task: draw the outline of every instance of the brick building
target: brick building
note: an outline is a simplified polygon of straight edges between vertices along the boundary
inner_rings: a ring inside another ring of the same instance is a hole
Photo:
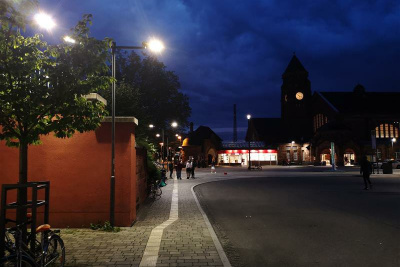
[[[352,91],[342,92],[316,92],[312,93],[307,71],[294,54],[282,76],[281,97],[281,118],[251,118],[245,140],[262,141],[271,149],[278,149],[278,163],[290,161],[297,164],[323,161],[331,163],[330,155],[331,141],[335,147],[335,158],[338,165],[354,164],[358,162],[362,155],[367,155],[374,162],[377,154],[378,160],[382,160],[395,158],[400,160],[400,147],[396,139],[399,134],[400,109],[397,108],[400,101],[400,93],[394,92],[367,92],[362,85],[357,85]],[[372,139],[376,140],[376,151],[372,146]]]
[[[198,161],[204,161],[208,164],[211,164],[212,160],[216,161],[217,157],[218,149],[220,148],[222,140],[219,136],[208,127],[206,126],[199,126],[194,132],[193,127],[193,122],[190,125],[190,131],[187,137],[183,140],[182,147],[183,152],[182,155],[182,160],[187,161],[191,157]]]

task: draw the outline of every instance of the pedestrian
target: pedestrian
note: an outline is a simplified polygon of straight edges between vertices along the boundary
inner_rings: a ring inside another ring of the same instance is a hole
[[[192,163],[191,174],[193,179],[195,179],[195,174],[194,171],[195,173],[195,169],[197,166],[197,161],[195,160],[194,159]]]
[[[178,180],[182,180],[181,175],[182,170],[183,166],[183,165],[182,161],[178,161],[178,163],[176,165],[176,175]]]
[[[172,160],[168,165],[170,173],[170,175],[169,175],[172,180],[172,176],[174,167]]]
[[[360,173],[362,173],[364,181],[365,186],[364,190],[367,190],[372,189],[372,184],[370,180],[370,175],[372,171],[372,166],[370,162],[368,160],[366,156],[363,156],[363,157],[360,164]]]
[[[216,159],[212,158],[211,165],[211,173],[216,173],[215,164],[215,160]]]
[[[189,159],[186,164],[186,167],[187,179],[189,179],[191,174],[192,163],[190,159]]]

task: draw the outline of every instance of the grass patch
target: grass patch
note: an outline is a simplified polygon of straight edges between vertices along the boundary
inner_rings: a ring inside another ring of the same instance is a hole
[[[119,232],[121,231],[120,227],[113,227],[109,221],[105,221],[104,223],[99,222],[96,224],[91,223],[90,225],[90,229],[95,230],[97,230],[109,232]]]

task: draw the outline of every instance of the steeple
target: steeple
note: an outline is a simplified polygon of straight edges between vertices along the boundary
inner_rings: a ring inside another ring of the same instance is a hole
[[[294,54],[287,67],[285,71],[282,76],[285,76],[289,74],[296,73],[306,73],[308,77],[308,73],[307,71],[304,67],[300,61],[296,56],[295,54]]]
[[[309,114],[309,110],[311,98],[311,84],[308,78],[308,72],[294,53],[282,77],[283,82],[281,88],[281,116],[286,129],[291,132],[292,136],[301,139],[309,136],[309,129],[312,129],[311,122]]]

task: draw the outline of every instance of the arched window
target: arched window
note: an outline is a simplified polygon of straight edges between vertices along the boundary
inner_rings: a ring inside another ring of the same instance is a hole
[[[375,128],[376,139],[377,138],[398,138],[399,136],[399,131],[398,127],[392,124],[386,123],[382,124],[381,124]]]
[[[314,132],[316,132],[318,128],[319,128],[328,122],[328,117],[323,114],[316,114],[313,118],[314,128]]]

